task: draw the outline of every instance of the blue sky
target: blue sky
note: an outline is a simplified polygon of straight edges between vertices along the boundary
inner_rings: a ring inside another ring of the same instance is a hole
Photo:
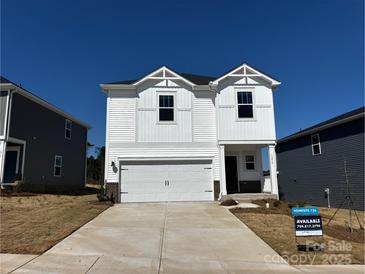
[[[95,1],[1,0],[1,74],[93,126],[89,134],[90,143],[103,145],[105,137],[105,95],[99,90],[100,83],[136,78],[163,64],[167,65],[176,71],[217,76],[238,65],[245,62],[279,79],[283,83],[275,93],[275,105],[277,137],[281,138],[296,131],[360,106],[364,105],[364,5],[362,0],[317,0],[199,1],[118,1],[104,0]]]

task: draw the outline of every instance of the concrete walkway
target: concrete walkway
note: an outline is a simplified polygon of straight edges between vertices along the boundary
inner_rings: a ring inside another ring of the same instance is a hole
[[[11,273],[170,273],[305,273],[308,269],[299,269],[291,267],[284,262],[272,263],[267,263],[268,258],[277,257],[277,253],[273,250],[242,223],[224,208],[216,203],[176,203],[146,204],[129,204],[117,205],[107,210],[64,240],[42,255],[33,260]]]

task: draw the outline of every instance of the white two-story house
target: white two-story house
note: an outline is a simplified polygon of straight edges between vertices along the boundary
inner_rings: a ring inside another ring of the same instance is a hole
[[[105,181],[108,193],[118,202],[192,201],[207,201],[220,198],[228,194],[243,193],[263,193],[278,194],[275,147],[276,141],[273,96],[273,91],[281,83],[244,63],[218,78],[176,72],[164,66],[137,80],[128,80],[100,85],[107,96],[106,137]],[[267,147],[270,171],[270,180],[265,180],[262,171],[262,150]]]

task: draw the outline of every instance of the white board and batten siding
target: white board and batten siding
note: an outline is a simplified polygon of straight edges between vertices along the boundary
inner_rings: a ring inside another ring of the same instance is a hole
[[[218,122],[219,126],[218,137],[219,141],[257,141],[255,142],[275,141],[276,138],[272,88],[262,81],[258,82],[253,79],[248,78],[248,85],[242,85],[243,80],[239,80],[236,82],[226,83],[222,83],[219,91],[217,95],[217,102]],[[237,91],[252,91],[253,97],[254,119],[238,119],[237,114]]]

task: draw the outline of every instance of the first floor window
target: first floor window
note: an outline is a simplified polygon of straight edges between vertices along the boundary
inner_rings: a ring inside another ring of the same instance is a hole
[[[245,162],[246,170],[255,170],[255,159],[254,155],[246,155],[245,158]]]
[[[56,155],[54,161],[54,176],[59,177],[61,176],[62,172],[62,156]]]
[[[237,92],[237,102],[238,114],[238,118],[253,118],[253,107],[252,92]]]
[[[159,121],[163,121],[161,122],[168,121],[174,121],[174,96],[172,95],[159,95]]]
[[[316,134],[311,136],[312,148],[312,155],[317,155],[321,154],[321,149],[320,138],[319,134]]]
[[[71,121],[66,119],[65,122],[65,138],[67,139],[71,139],[72,123]]]

